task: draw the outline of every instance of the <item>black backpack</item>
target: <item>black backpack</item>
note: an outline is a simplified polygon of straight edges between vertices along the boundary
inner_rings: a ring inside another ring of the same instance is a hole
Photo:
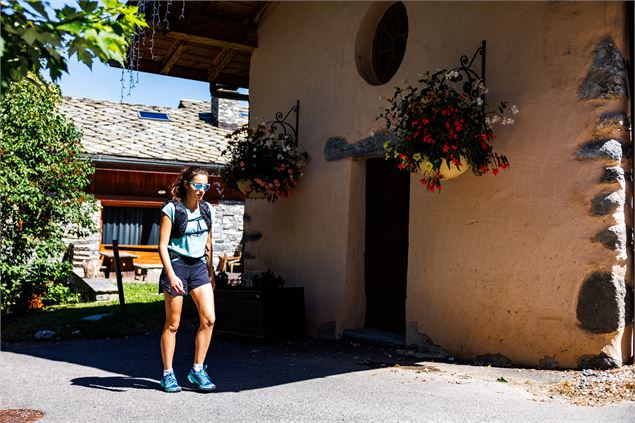
[[[175,218],[172,227],[170,238],[179,238],[183,236],[185,232],[188,222],[186,206],[180,200],[169,200],[164,204],[172,203],[175,207]],[[199,204],[200,213],[202,218],[206,224],[208,231],[212,229],[211,212],[206,201],[200,200],[198,206]]]

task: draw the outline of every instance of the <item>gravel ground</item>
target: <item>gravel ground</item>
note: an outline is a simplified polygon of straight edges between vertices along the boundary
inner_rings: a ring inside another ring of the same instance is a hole
[[[547,392],[553,396],[563,398],[576,405],[593,406],[600,406],[627,401],[635,402],[635,365],[629,365],[616,369],[600,371],[586,369],[581,371],[571,372],[565,372],[566,379],[557,383],[546,385]]]
[[[594,407],[627,402],[631,402],[635,407],[635,365],[626,365],[619,368],[604,371],[588,369],[578,370],[553,370],[518,368],[505,368],[464,364],[460,366],[435,363],[423,362],[416,366],[395,366],[396,369],[414,371],[418,373],[438,372],[442,369],[457,379],[453,382],[459,384],[463,381],[475,378],[485,378],[491,380],[495,378],[498,382],[521,386],[534,395],[535,401],[545,401],[554,400],[581,406],[590,406]],[[411,351],[399,350],[403,354],[416,356],[420,354]],[[464,372],[455,372],[462,368]]]

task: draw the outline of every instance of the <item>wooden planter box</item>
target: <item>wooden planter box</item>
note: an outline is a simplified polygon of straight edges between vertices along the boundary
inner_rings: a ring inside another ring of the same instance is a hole
[[[215,289],[216,322],[214,332],[252,337],[263,339],[286,338],[302,335],[304,331],[305,320],[304,299],[304,288],[291,287],[287,288],[276,288],[260,290],[243,288]]]

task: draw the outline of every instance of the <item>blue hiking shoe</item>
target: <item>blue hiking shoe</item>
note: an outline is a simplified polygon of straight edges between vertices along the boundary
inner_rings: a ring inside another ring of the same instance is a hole
[[[196,372],[192,369],[188,376],[188,380],[194,385],[195,389],[201,391],[206,392],[210,392],[216,389],[215,383],[213,384],[205,370],[207,368],[206,364],[200,372]]]
[[[170,372],[162,378],[160,384],[164,391],[170,393],[180,392],[182,389],[178,384],[174,372]]]

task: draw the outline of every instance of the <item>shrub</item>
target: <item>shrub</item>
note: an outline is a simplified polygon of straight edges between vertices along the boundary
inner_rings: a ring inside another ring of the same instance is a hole
[[[47,303],[63,301],[69,298],[70,292],[66,287],[71,264],[59,261],[64,248],[63,236],[66,229],[80,236],[93,226],[89,216],[94,208],[94,198],[84,192],[93,169],[88,160],[80,158],[80,145],[81,135],[75,128],[58,110],[60,99],[59,87],[44,83],[32,77],[11,83],[2,96],[0,122],[2,130],[1,147],[0,195],[2,220],[2,239],[0,244],[1,304],[3,312],[20,311],[38,308]]]

